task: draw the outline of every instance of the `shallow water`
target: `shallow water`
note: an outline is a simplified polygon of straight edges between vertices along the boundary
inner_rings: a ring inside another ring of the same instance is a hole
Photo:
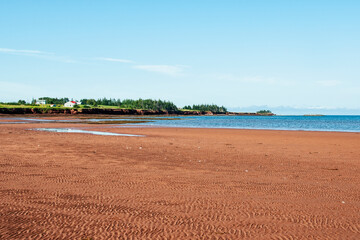
[[[90,131],[77,129],[63,128],[36,128],[31,130],[44,131],[52,132],[67,133],[81,133],[97,135],[114,136],[118,136],[135,137],[144,137],[144,135],[123,134],[117,133],[106,132],[94,131]]]
[[[181,120],[167,120],[155,121],[150,123],[140,124],[141,125],[160,126],[179,127],[202,128],[222,128],[245,129],[258,129],[281,130],[293,130],[316,131],[328,131],[351,132],[360,132],[360,116],[343,116],[337,115],[339,116],[202,116],[180,117],[175,117]]]
[[[74,122],[105,122],[103,123],[124,120],[131,122],[122,124],[112,124],[117,127],[141,126],[164,127],[178,127],[201,128],[222,128],[245,129],[258,129],[281,130],[293,130],[316,131],[327,131],[350,132],[360,132],[360,116],[338,115],[334,115],[332,116],[173,116],[159,117],[145,116],[148,122],[142,123],[135,122],[142,117],[116,118],[77,119],[73,119],[53,120],[37,118],[1,118],[4,120],[17,120],[20,122],[12,122],[13,124],[18,123],[25,123]],[[10,124],[10,122],[0,122],[0,124]],[[134,120],[133,124],[131,120]]]

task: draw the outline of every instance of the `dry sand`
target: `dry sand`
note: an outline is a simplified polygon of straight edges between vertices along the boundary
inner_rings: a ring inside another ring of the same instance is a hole
[[[0,124],[0,239],[360,239],[360,133],[351,133],[246,130],[157,128],[105,128],[101,126],[54,124],[36,124]],[[30,131],[26,129],[37,127],[66,127],[85,127],[96,130],[147,135],[143,138],[111,136],[101,136],[73,133],[57,133]]]

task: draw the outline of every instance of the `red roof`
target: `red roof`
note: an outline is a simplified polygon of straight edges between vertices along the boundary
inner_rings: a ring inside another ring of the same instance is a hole
[[[71,101],[71,103],[77,103],[75,101]]]

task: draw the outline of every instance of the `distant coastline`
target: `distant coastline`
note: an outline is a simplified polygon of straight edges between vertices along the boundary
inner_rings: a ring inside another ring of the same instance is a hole
[[[30,115],[38,114],[45,115],[43,114],[56,115],[75,115],[80,114],[87,115],[91,114],[112,115],[181,115],[185,116],[198,115],[222,115],[245,116],[272,116],[276,114],[270,113],[265,113],[237,112],[215,113],[211,111],[184,110],[154,110],[132,109],[104,108],[49,108],[35,107],[27,108],[17,107],[15,108],[0,108],[0,114],[8,114],[12,115],[15,114],[32,114]]]
[[[88,99],[81,99],[80,101],[67,98],[68,97],[62,98],[42,97],[28,102],[24,100],[19,100],[16,102],[0,102],[0,114],[60,114],[64,115],[85,114],[118,115],[181,115],[228,115],[251,116],[271,116],[275,115],[269,110],[264,109],[256,112],[229,112],[226,107],[213,104],[196,104],[184,106],[180,108],[170,101],[165,100],[143,99],[140,98],[136,100],[132,99],[122,99],[124,100],[110,98]]]

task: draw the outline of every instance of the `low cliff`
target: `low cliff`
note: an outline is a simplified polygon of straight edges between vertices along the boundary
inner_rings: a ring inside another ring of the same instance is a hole
[[[100,108],[82,108],[78,109],[64,108],[0,108],[0,114],[51,114],[71,115],[78,114],[90,114],[113,115],[186,115],[219,115],[210,111],[184,111],[176,110],[178,111],[155,110],[150,110],[128,109],[122,109]],[[269,113],[270,114],[247,113],[231,112],[227,112],[226,115],[243,116],[272,116],[275,114]],[[219,114],[224,115],[226,114]]]
[[[210,112],[196,111],[176,111],[154,110],[148,110],[126,109],[90,108],[73,109],[67,108],[0,108],[0,114],[61,114],[65,115],[72,114],[93,114],[116,115],[210,115]]]

